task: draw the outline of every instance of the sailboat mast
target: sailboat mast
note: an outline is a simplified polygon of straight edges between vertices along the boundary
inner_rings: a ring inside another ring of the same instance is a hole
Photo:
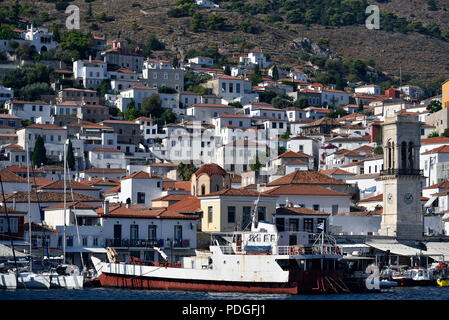
[[[27,158],[27,175],[28,203],[28,215],[29,235],[29,266],[30,274],[32,271],[32,227],[31,222],[32,224],[31,217],[31,204],[30,197],[31,191],[29,165],[30,167],[29,156],[28,141],[25,141],[25,146]]]
[[[4,208],[4,212],[6,216],[7,220],[8,231],[8,235],[10,239],[11,246],[14,262],[16,273],[16,277],[18,277],[18,269],[17,262],[15,254],[14,242],[12,236],[11,230],[10,221],[7,208],[6,203],[1,175],[0,176],[0,184],[1,188],[2,200]]]
[[[66,261],[66,141],[64,141],[63,149],[63,153],[64,173],[64,220],[63,239],[63,262],[65,265]]]

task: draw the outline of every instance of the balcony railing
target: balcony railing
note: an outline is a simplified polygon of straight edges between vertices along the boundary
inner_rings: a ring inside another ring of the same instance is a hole
[[[106,239],[106,246],[109,247],[155,247],[153,246],[161,247],[165,244],[163,239],[156,240],[142,239]]]
[[[133,247],[149,247],[149,248],[153,247],[176,248],[190,248],[190,242],[188,239],[180,240],[173,240],[173,242],[171,245],[171,240],[165,242],[164,239],[151,240],[145,239],[106,239],[106,247],[127,247],[125,248]]]
[[[419,176],[423,175],[423,170],[416,169],[412,169],[406,168],[408,169],[393,169],[381,170],[380,175],[383,176],[391,175],[400,176],[408,175],[411,176]]]

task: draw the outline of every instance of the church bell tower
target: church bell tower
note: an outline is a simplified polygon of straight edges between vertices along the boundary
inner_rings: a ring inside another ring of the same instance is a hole
[[[421,138],[421,123],[415,114],[399,113],[391,116],[386,115],[383,127],[383,135],[384,163],[380,178],[383,182],[383,209],[381,227],[379,231],[380,235],[396,237],[397,239],[410,240],[420,240],[423,236],[423,217],[420,198],[421,194],[421,188],[420,184],[422,176],[422,170],[419,170],[419,154]]]

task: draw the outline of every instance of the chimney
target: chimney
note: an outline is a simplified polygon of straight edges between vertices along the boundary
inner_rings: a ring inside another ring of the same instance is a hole
[[[103,206],[104,211],[104,215],[107,215],[109,212],[109,201],[107,200],[105,200]]]

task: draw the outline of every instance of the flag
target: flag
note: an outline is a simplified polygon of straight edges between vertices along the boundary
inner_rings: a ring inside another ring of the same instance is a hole
[[[318,224],[317,227],[318,230],[324,230],[324,222],[322,222]]]

